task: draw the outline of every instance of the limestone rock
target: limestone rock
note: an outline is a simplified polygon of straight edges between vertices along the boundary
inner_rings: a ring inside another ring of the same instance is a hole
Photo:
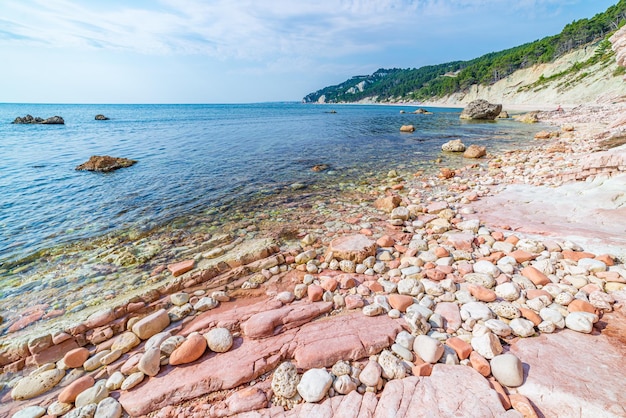
[[[65,375],[65,371],[56,368],[54,369],[45,371],[32,375],[27,376],[18,381],[18,382],[11,392],[11,397],[15,400],[25,400],[33,398],[48,391],[58,384]]]
[[[160,367],[160,360],[161,352],[159,346],[155,346],[146,350],[140,360],[138,364],[138,369],[145,374],[149,376],[155,376],[159,373]]]
[[[225,328],[218,327],[210,330],[205,336],[209,349],[215,352],[222,353],[228,351],[232,347],[233,343],[233,338],[229,330]]]
[[[480,158],[486,155],[486,147],[484,146],[480,146],[475,144],[471,144],[465,151],[463,155],[464,158]]]
[[[145,340],[162,331],[170,324],[170,317],[165,309],[161,309],[149,315],[136,322],[132,327],[132,330],[140,339]]]
[[[492,374],[501,385],[509,387],[517,387],[523,384],[523,369],[522,362],[513,354],[508,353],[495,356],[490,362]]]
[[[329,373],[324,369],[310,369],[303,374],[300,381],[297,386],[297,390],[298,392],[306,402],[316,403],[325,397],[332,384],[332,379]]]
[[[376,242],[363,235],[359,234],[357,235],[349,235],[337,238],[331,241],[329,245],[327,254],[325,258],[330,261],[333,258],[340,260],[349,260],[357,263],[361,263],[368,257],[375,256],[377,246]]]
[[[415,129],[414,125],[402,125],[400,128],[400,132],[406,132],[410,133],[415,131]]]
[[[482,99],[478,99],[471,102],[464,108],[460,116],[461,119],[476,120],[494,120],[501,113],[502,109],[502,104],[492,104],[487,101]]]
[[[428,363],[436,364],[443,355],[444,351],[444,347],[440,341],[428,336],[424,335],[420,335],[415,338],[413,348],[417,355],[423,360]]]
[[[275,371],[271,383],[271,387],[275,395],[288,399],[289,399],[296,395],[297,391],[297,386],[300,380],[296,366],[290,362],[283,362]]]
[[[116,170],[121,168],[130,167],[138,161],[125,158],[117,157],[113,157],[106,155],[104,156],[91,156],[88,161],[76,167],[76,170],[81,170],[103,172],[108,172]]]
[[[41,417],[46,414],[46,409],[42,407],[37,405],[33,405],[20,410],[14,414],[13,414],[11,418],[37,418]]]
[[[464,144],[462,143],[460,139],[455,139],[457,140],[452,140],[447,142],[442,145],[442,151],[447,152],[464,152],[466,148]]]
[[[93,418],[120,418],[122,414],[122,407],[117,400],[111,397],[107,397],[99,402],[95,413]]]
[[[102,400],[109,396],[109,392],[105,385],[106,381],[104,380],[99,381],[92,387],[83,391],[76,397],[75,404],[76,407],[80,407],[85,406],[91,404],[98,404]]]

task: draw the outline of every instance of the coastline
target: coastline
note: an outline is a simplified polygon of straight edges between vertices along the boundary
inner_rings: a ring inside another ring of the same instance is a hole
[[[580,174],[579,182],[607,174],[605,167],[584,167],[591,153],[600,141],[619,134],[626,125],[617,118],[625,110],[606,107],[587,108],[581,107],[576,115],[550,113],[542,115],[541,120],[558,126],[573,125],[574,131],[563,131],[559,138],[538,142],[539,146],[530,150],[493,155],[455,170],[455,176],[446,180],[417,173],[413,177],[392,175],[360,194],[317,204],[314,208],[299,208],[295,202],[291,208],[294,212],[288,225],[281,225],[282,213],[276,220],[262,219],[258,222],[244,222],[227,243],[191,246],[178,254],[180,259],[171,261],[156,275],[159,292],[146,300],[145,289],[130,298],[124,309],[124,317],[138,317],[159,307],[169,306],[171,293],[192,290],[205,282],[231,274],[230,281],[226,278],[222,288],[230,292],[235,301],[242,301],[241,308],[260,300],[267,304],[283,291],[294,291],[294,282],[302,281],[310,263],[296,263],[296,256],[313,249],[321,266],[326,261],[323,254],[334,239],[351,234],[358,234],[374,238],[391,237],[393,245],[380,245],[385,251],[399,254],[385,263],[400,262],[410,249],[406,234],[418,234],[419,226],[405,219],[396,226],[390,223],[385,210],[373,207],[374,199],[398,196],[404,207],[419,204],[423,209],[414,213],[432,222],[436,204],[450,204],[454,209],[450,224],[454,225],[477,218],[493,233],[524,238],[527,231],[520,227],[529,219],[512,217],[510,212],[503,213],[496,200],[503,186],[524,182],[534,187],[560,187]],[[251,277],[272,270],[277,274],[268,274],[258,287],[240,288],[245,283],[250,283]],[[192,271],[177,275],[175,263],[196,260]],[[217,257],[211,263],[201,256],[213,248],[222,248],[224,259]],[[194,321],[194,317],[188,317],[171,330],[180,331],[187,329]],[[243,270],[236,274],[231,272],[261,260],[259,271]],[[508,199],[531,200],[535,192],[530,188],[523,196],[513,194]],[[588,217],[583,220],[590,228],[585,232],[593,239],[593,222],[600,220]],[[15,411],[26,404],[14,402],[0,409]],[[552,204],[549,192],[536,202],[544,206]],[[87,328],[80,333],[80,326],[72,326],[76,334],[92,337]],[[139,402],[137,398],[129,400],[133,390],[123,394],[128,405]],[[313,273],[319,279],[331,273],[320,268]],[[107,328],[110,321],[103,321],[91,329]],[[599,205],[599,200],[587,199],[586,204]],[[249,241],[256,241],[246,249],[239,247]],[[499,211],[501,217],[490,220],[490,215]],[[556,229],[552,240],[563,238]],[[93,346],[105,346],[110,337]],[[7,372],[17,372],[16,362]],[[51,344],[42,348],[42,353],[57,344]],[[617,171],[623,171],[624,163],[618,163]],[[261,240],[264,234],[274,239],[268,241]],[[29,363],[25,357],[23,365],[33,365],[34,358]],[[142,393],[154,386],[146,383]],[[542,231],[534,230],[532,236],[539,236]],[[253,240],[243,232],[253,233]],[[23,335],[28,336],[30,331],[27,327]],[[98,377],[106,377],[101,369]],[[619,173],[610,173],[620,180]],[[580,246],[573,243],[572,247],[577,250]],[[239,251],[233,258],[232,250]],[[220,267],[220,261],[229,265]],[[8,393],[5,388],[3,402]],[[431,106],[422,103],[415,106]],[[610,200],[613,195],[603,196]],[[527,216],[537,215],[530,211]],[[263,261],[274,257],[272,262]],[[224,249],[235,243],[231,249]]]

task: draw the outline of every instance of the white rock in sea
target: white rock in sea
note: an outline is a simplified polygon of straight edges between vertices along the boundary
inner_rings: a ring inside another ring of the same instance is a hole
[[[207,341],[208,346],[211,350],[215,352],[222,353],[227,352],[232,347],[233,343],[233,338],[230,332],[227,328],[218,327],[212,329],[204,335]]]
[[[423,360],[428,363],[432,364],[437,363],[444,353],[444,349],[443,345],[440,341],[430,337],[426,335],[418,335],[414,341],[413,348],[416,354]]]
[[[294,397],[297,393],[297,386],[300,380],[296,366],[290,362],[284,362],[278,366],[274,373],[271,384],[271,388],[275,395],[288,399]]]
[[[442,151],[447,152],[464,152],[466,148],[465,146],[460,139],[454,139],[456,140],[451,140],[447,142],[442,145]]]
[[[598,321],[598,316],[592,313],[586,312],[570,312],[565,318],[565,326],[569,329],[579,332],[584,333],[591,333],[593,328],[593,324]]]
[[[301,397],[307,402],[314,403],[319,401],[325,397],[332,384],[332,379],[329,373],[324,369],[310,369],[303,374],[300,381],[297,386],[297,390]]]
[[[522,385],[523,381],[523,366],[521,360],[513,354],[509,353],[495,356],[490,362],[492,374],[498,382],[504,386],[511,387],[517,387]]]

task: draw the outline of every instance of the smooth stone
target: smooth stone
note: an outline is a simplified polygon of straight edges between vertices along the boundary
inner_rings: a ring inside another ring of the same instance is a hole
[[[380,365],[375,361],[370,360],[363,369],[359,375],[359,380],[365,385],[369,387],[376,387],[381,378],[382,373],[382,369]]]
[[[517,285],[511,282],[507,282],[496,286],[494,290],[497,296],[505,300],[510,302],[514,301],[518,299],[520,295],[520,291]]]
[[[356,382],[348,375],[344,375],[337,377],[334,382],[333,387],[337,393],[342,395],[346,395],[355,390],[356,390],[357,386]]]
[[[78,395],[74,403],[76,407],[80,407],[85,406],[91,404],[97,404],[102,400],[109,396],[109,392],[105,385],[107,381],[103,380],[100,380],[93,386],[85,390]]]
[[[171,353],[169,361],[170,365],[179,365],[192,362],[200,358],[204,353],[207,347],[207,341],[201,334],[190,334],[182,344]]]
[[[88,359],[90,354],[88,348],[80,347],[69,351],[63,356],[63,360],[65,364],[68,368],[78,368],[83,366],[84,362]]]
[[[145,378],[145,374],[139,371],[132,374],[125,378],[120,388],[122,390],[129,390],[140,384],[144,379]]]
[[[46,414],[46,409],[37,405],[29,406],[19,411],[12,415],[12,418],[39,418]]]
[[[189,298],[190,298],[189,294],[184,292],[178,292],[180,293],[175,293],[170,295],[170,299],[171,303],[177,306],[182,306],[189,302]]]
[[[518,357],[512,354],[509,353],[495,356],[490,362],[492,375],[495,377],[498,382],[504,386],[511,387],[517,387],[522,385],[523,381],[523,368],[522,363]]]
[[[159,372],[161,364],[160,363],[161,351],[158,345],[147,349],[141,358],[138,364],[138,369],[145,374],[149,376],[156,376]]]
[[[424,288],[420,281],[416,279],[412,278],[407,278],[400,280],[397,284],[397,289],[398,293],[402,295],[417,296],[421,293],[424,293]]]
[[[371,305],[363,306],[362,311],[365,316],[369,316],[371,317],[380,315],[384,312],[384,308],[381,306],[377,304],[373,304]]]
[[[132,332],[137,335],[140,339],[144,340],[164,330],[170,323],[170,317],[165,309],[161,309],[141,319],[132,326]]]
[[[483,357],[487,359],[491,359],[498,355],[502,353],[503,349],[500,342],[498,337],[491,333],[487,333],[480,336],[473,337],[471,341],[471,345],[474,350]]]
[[[129,351],[136,346],[141,342],[138,336],[132,332],[128,331],[123,333],[116,337],[111,347],[111,350],[120,350],[124,353]]]
[[[154,347],[160,347],[161,344],[173,335],[168,331],[166,331],[154,335],[147,340],[144,346],[144,350],[147,351],[151,348]]]
[[[106,388],[111,391],[120,389],[125,378],[125,377],[120,371],[116,371],[108,378],[105,384]]]
[[[509,326],[510,326],[512,330],[514,335],[521,337],[529,337],[535,335],[534,323],[529,320],[522,318],[515,318],[509,322]]]
[[[496,277],[500,275],[501,271],[498,267],[489,261],[485,260],[480,260],[473,264],[473,269],[475,273],[482,274],[486,274],[492,277]]]
[[[413,348],[413,344],[415,339],[415,336],[404,330],[401,330],[397,335],[395,339],[395,342],[408,350],[410,350]]]
[[[332,384],[332,379],[329,373],[324,369],[310,369],[303,374],[300,381],[297,386],[297,390],[301,397],[307,402],[314,403],[319,401],[325,397]]]
[[[93,418],[120,418],[123,412],[121,404],[115,399],[110,397],[107,397],[99,402],[95,413]]]
[[[464,321],[470,318],[477,320],[481,320],[485,321],[494,317],[494,313],[491,311],[487,305],[481,302],[470,302],[463,305],[462,306],[460,311],[461,317]]]
[[[400,357],[409,362],[412,362],[414,357],[410,350],[407,349],[401,345],[396,343],[391,346],[391,351]]]
[[[565,318],[565,326],[569,329],[578,332],[590,334],[593,329],[593,324],[598,321],[598,316],[594,314],[588,312],[584,312],[572,312],[568,314]]]
[[[491,310],[497,315],[501,318],[510,319],[519,318],[521,315],[521,311],[513,303],[504,301],[503,302],[493,303],[491,306]]]
[[[554,309],[548,308],[544,308],[540,310],[539,314],[543,321],[547,321],[552,323],[559,329],[563,329],[565,326],[565,319],[563,315],[558,311]]]
[[[63,418],[93,418],[94,415],[97,408],[97,404],[91,404],[76,408],[67,413]]]
[[[275,395],[288,399],[294,397],[297,393],[297,386],[300,381],[296,365],[290,362],[284,362],[279,365],[275,371],[271,383],[271,387]]]
[[[225,328],[214,328],[204,335],[207,342],[209,349],[215,352],[222,353],[228,351],[232,347],[233,343],[233,338],[229,330]]]
[[[18,382],[11,392],[12,399],[17,400],[25,400],[33,398],[46,392],[58,384],[65,375],[65,370],[53,369],[36,374],[27,376],[18,381]]]
[[[193,306],[194,310],[201,312],[207,311],[216,308],[219,304],[219,302],[212,297],[201,297]]]
[[[74,408],[74,405],[71,403],[65,403],[57,401],[55,401],[49,405],[46,412],[48,415],[55,416],[60,416],[65,414]]]
[[[423,360],[428,363],[432,364],[437,363],[444,353],[444,346],[440,341],[425,335],[418,335],[414,341],[413,348],[416,354]]]
[[[494,319],[486,320],[484,325],[496,335],[500,337],[505,337],[509,336],[512,332],[511,326],[500,320]]]
[[[58,401],[64,403],[74,403],[78,395],[88,389],[94,386],[95,382],[94,378],[90,375],[86,375],[77,379],[64,388],[58,395]]]
[[[184,336],[179,335],[175,335],[170,337],[163,342],[160,346],[161,352],[167,356],[170,356],[174,350],[180,346],[185,340]]]

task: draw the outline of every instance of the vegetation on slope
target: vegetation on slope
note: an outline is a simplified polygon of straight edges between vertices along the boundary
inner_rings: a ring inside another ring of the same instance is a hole
[[[538,80],[531,88],[540,88],[543,83],[574,73],[580,72],[584,79],[584,69],[598,62],[608,62],[612,54],[607,38],[626,22],[626,0],[621,1],[590,19],[583,19],[567,24],[560,34],[549,37],[502,51],[490,53],[469,61],[458,61],[422,67],[418,69],[379,69],[371,75],[356,76],[338,85],[326,87],[306,96],[303,102],[316,102],[323,96],[325,103],[355,102],[365,99],[374,99],[381,102],[395,100],[422,100],[441,97],[460,91],[464,91],[474,84],[490,85],[518,70],[537,64],[551,62],[573,50],[588,44],[600,42],[596,54],[587,62],[573,65],[567,72]]]

